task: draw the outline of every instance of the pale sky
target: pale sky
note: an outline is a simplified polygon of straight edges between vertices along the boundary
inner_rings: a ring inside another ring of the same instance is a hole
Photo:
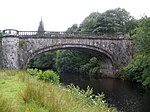
[[[150,0],[1,0],[0,3],[0,30],[9,29],[16,29],[20,31],[27,31],[31,30],[32,31],[36,31],[38,28],[41,17],[42,16],[44,24],[45,30],[48,31],[64,31],[69,27],[73,25],[74,23],[79,24],[91,13],[94,12],[98,12],[102,13],[106,11],[107,10],[116,8],[120,7],[121,8],[125,8],[130,14],[136,18],[141,18],[144,14],[150,17]]]

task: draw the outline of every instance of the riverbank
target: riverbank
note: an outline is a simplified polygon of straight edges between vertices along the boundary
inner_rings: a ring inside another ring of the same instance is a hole
[[[1,112],[117,112],[116,108],[109,107],[102,99],[94,100],[93,104],[91,101],[93,101],[87,97],[81,92],[75,92],[75,91],[68,88],[64,88],[63,86],[50,83],[45,83],[44,81],[38,80],[34,77],[31,76],[25,72],[21,71],[0,71],[0,108]],[[76,93],[81,93],[79,94]]]

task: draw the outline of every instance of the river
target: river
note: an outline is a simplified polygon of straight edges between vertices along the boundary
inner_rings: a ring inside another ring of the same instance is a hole
[[[136,83],[131,82],[127,81],[125,81],[118,79],[104,78],[96,80],[81,80],[82,78],[77,74],[65,74],[61,76],[61,83],[66,84],[74,83],[72,84],[77,85],[81,88],[84,89],[86,89],[88,85],[89,86],[93,88],[93,91],[95,94],[103,92],[105,94],[106,102],[110,105],[114,106],[114,107],[118,108],[118,110],[125,112],[150,112],[150,91],[145,91],[141,86]]]

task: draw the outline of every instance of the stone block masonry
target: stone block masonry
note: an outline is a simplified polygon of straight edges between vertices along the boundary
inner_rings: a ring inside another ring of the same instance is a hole
[[[1,41],[2,49],[2,59],[1,57],[2,61],[2,65],[3,69],[19,69],[19,61],[18,57],[19,53],[18,55],[19,47],[19,38],[14,36],[10,37],[3,37]]]
[[[2,69],[2,38],[0,38],[0,69]]]
[[[28,62],[36,55],[44,52],[61,49],[72,49],[70,48],[77,49],[83,49],[87,51],[87,52],[91,52],[93,51],[98,54],[98,56],[101,62],[101,67],[100,69],[104,71],[102,72],[110,75],[108,76],[114,76],[115,72],[117,71],[117,67],[122,66],[126,66],[130,61],[132,59],[133,49],[131,41],[127,39],[113,36],[109,37],[101,35],[102,36],[97,36],[78,34],[73,34],[59,33],[57,32],[56,34],[52,32],[46,33],[51,35],[43,35],[41,36],[37,35],[37,32],[35,32],[31,35],[32,34],[26,35],[19,35],[19,32],[15,30],[12,30],[16,32],[15,35],[11,35],[11,30],[8,30],[7,34],[0,38],[0,69],[26,69]],[[26,32],[20,32],[24,34],[28,33]],[[33,32],[28,32],[31,33]]]

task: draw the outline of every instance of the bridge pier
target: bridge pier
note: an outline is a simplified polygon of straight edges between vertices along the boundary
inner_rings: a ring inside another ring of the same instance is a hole
[[[3,31],[4,35],[1,40],[1,61],[2,59],[1,64],[1,69],[19,69],[19,58],[18,53],[19,55],[18,51],[19,53],[19,37],[17,35],[18,30],[17,32],[17,30],[7,29],[9,30],[5,30]]]

